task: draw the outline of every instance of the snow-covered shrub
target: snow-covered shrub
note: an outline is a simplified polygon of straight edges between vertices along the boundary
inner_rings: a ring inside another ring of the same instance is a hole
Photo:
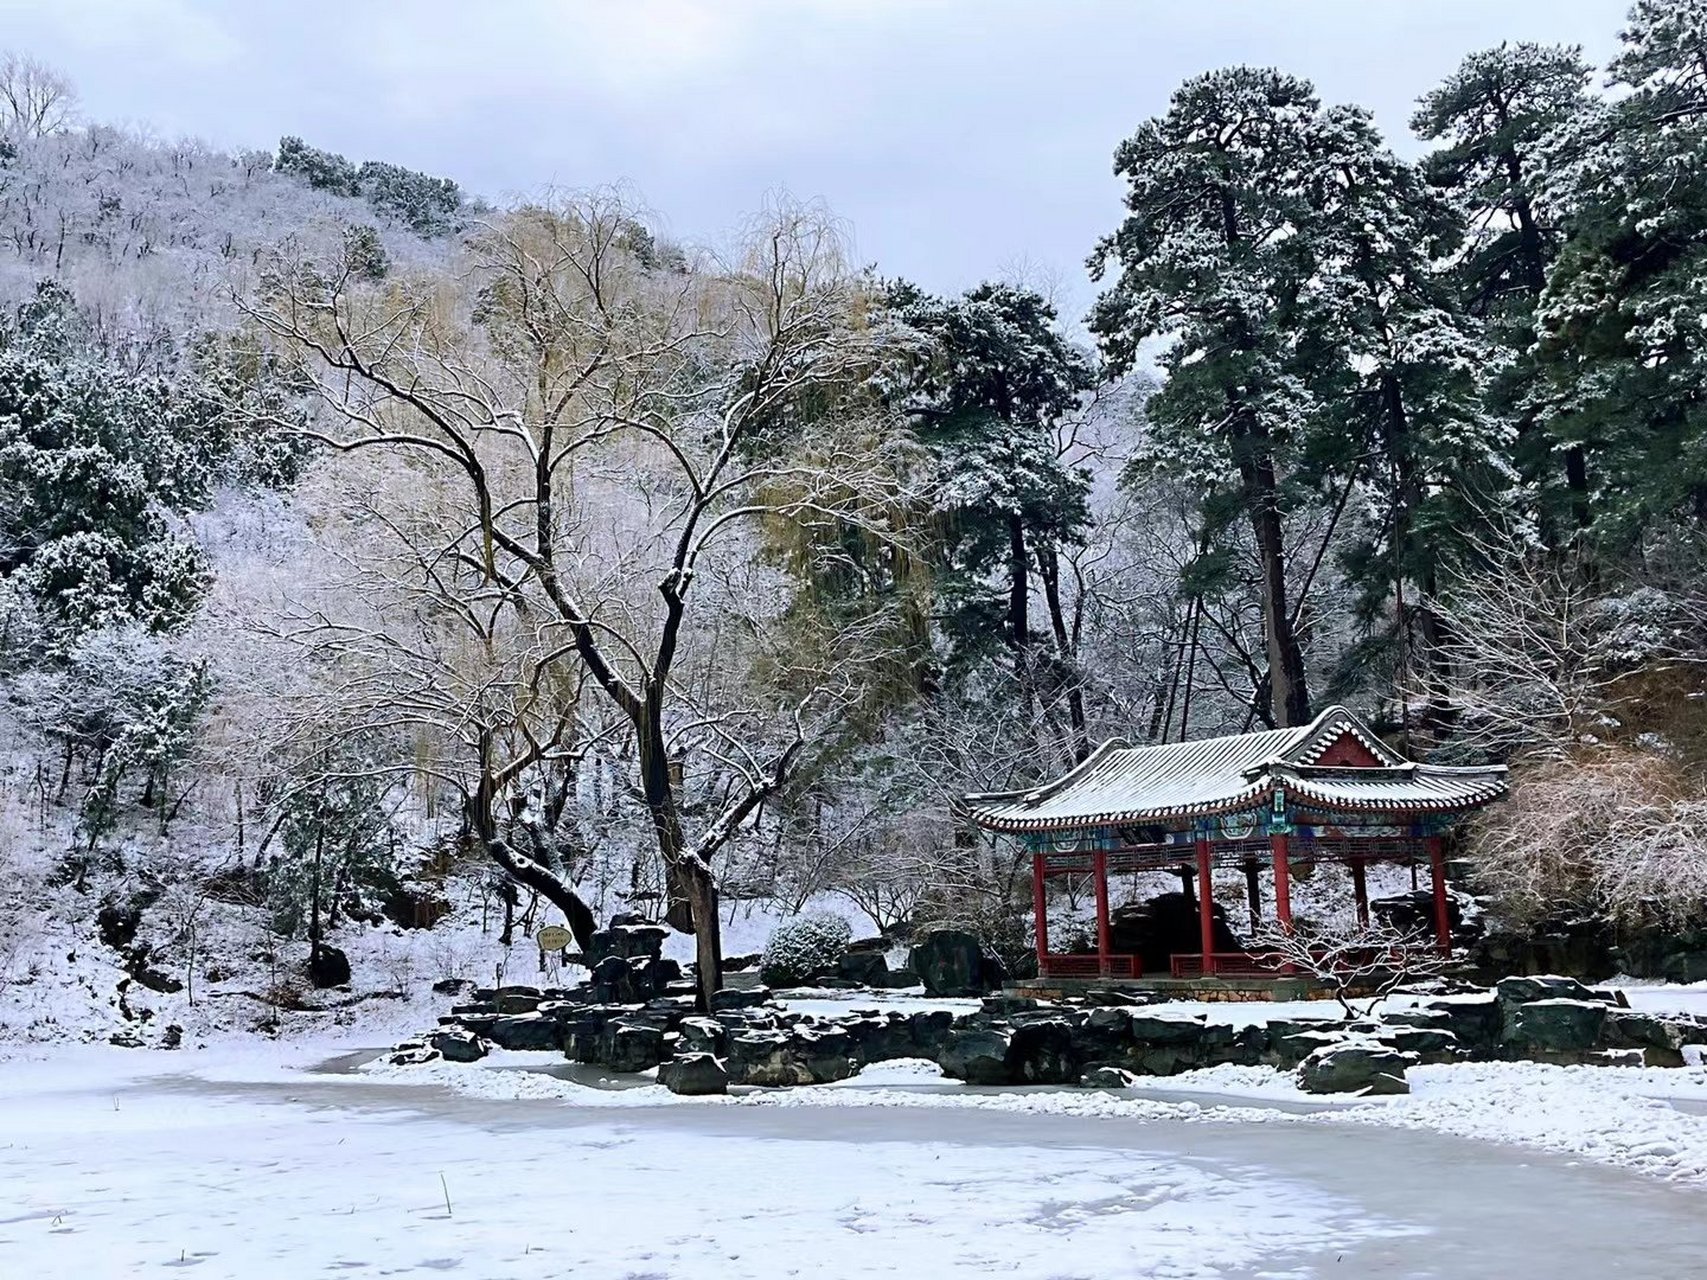
[[[770,986],[794,986],[803,984],[828,969],[833,969],[851,939],[851,928],[845,919],[825,913],[809,913],[785,922],[773,932],[764,949],[761,960],[761,977]]]
[[[1492,895],[1496,909],[1517,922],[1528,923],[1579,911],[1618,923],[1674,925],[1699,920],[1707,911],[1707,796],[1692,773],[1657,752],[1600,747],[1565,760],[1533,764],[1516,774],[1509,799],[1485,811],[1474,826],[1471,852],[1478,886]]]

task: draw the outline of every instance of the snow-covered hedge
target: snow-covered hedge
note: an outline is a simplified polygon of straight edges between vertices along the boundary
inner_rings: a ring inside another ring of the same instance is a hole
[[[826,970],[833,970],[851,939],[851,927],[845,919],[825,913],[811,913],[796,917],[778,927],[767,942],[761,957],[761,977],[770,986],[797,986],[805,983]]]

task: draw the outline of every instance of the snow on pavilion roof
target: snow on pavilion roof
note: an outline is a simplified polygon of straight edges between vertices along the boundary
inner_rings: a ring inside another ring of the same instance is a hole
[[[967,795],[963,803],[977,825],[996,831],[1031,831],[1131,824],[1219,813],[1254,806],[1282,786],[1289,804],[1332,810],[1395,813],[1442,812],[1482,806],[1505,794],[1505,766],[1460,768],[1414,763],[1397,756],[1344,707],[1327,708],[1308,726],[1145,747],[1132,747],[1118,739],[1107,741],[1064,776],[1031,790]],[[1322,764],[1322,758],[1349,736],[1377,763],[1370,765]]]

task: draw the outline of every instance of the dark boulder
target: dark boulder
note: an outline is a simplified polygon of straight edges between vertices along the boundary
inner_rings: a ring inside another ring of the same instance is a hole
[[[1065,1019],[1052,1018],[1024,1022],[1014,1027],[1006,1056],[1010,1084],[1074,1084],[1083,1073],[1083,1064],[1071,1025]]]
[[[746,989],[722,988],[712,994],[712,1012],[717,1013],[761,1007],[771,1000],[771,992],[768,987],[758,986]]]
[[[406,1041],[397,1045],[387,1060],[390,1065],[401,1066],[423,1065],[439,1059],[439,1053],[420,1041]],[[114,1043],[118,1042],[115,1037]]]
[[[730,1082],[729,1074],[723,1063],[709,1052],[691,1052],[677,1055],[659,1066],[658,1079],[671,1093],[686,1096],[720,1095],[727,1093]]]
[[[1690,1035],[1699,1036],[1700,1030],[1653,1014],[1612,1008],[1607,1013],[1602,1029],[1602,1042],[1611,1049],[1632,1049],[1641,1051],[1645,1065],[1660,1067],[1678,1067],[1684,1065],[1682,1047]]]
[[[773,1087],[812,1084],[812,1075],[794,1053],[792,1036],[787,1031],[754,1029],[731,1036],[727,1064],[730,1083]]]
[[[1168,1075],[1203,1064],[1207,1025],[1204,1017],[1169,1018],[1152,1015],[1144,1010],[1119,1010],[1126,1018],[1130,1043],[1123,1065],[1146,1075]]]
[[[886,987],[889,971],[885,954],[880,950],[856,950],[850,947],[838,960],[836,977],[859,986],[874,987]]]
[[[174,994],[184,989],[183,982],[153,967],[151,949],[145,946],[138,946],[133,949],[127,970],[141,986],[162,994]],[[344,981],[348,981],[346,960],[346,974]],[[342,985],[342,983],[333,983],[325,985]]]
[[[1491,933],[1473,943],[1467,952],[1468,965],[1480,981],[1493,982],[1510,975],[1571,975],[1586,981],[1603,981],[1620,971],[1609,929],[1596,922],[1573,922],[1540,927],[1523,933]]]
[[[542,994],[538,988],[523,986],[510,986],[496,990],[492,1002],[497,1013],[504,1014],[514,1014],[535,1012],[540,1006]]]
[[[607,1042],[603,1047],[603,1063],[612,1071],[629,1074],[642,1072],[658,1066],[669,1056],[665,1047],[665,1032],[657,1026],[633,1020],[619,1019],[608,1024]]]
[[[1225,1024],[1215,1024],[1206,1027],[1201,1049],[1201,1065],[1209,1066],[1227,1064],[1253,1066],[1266,1062],[1272,1050],[1272,1043],[1265,1026],[1249,1025],[1238,1028]]]
[[[674,960],[635,956],[607,955],[593,966],[589,988],[594,1003],[640,1004],[652,999],[666,991],[671,983],[680,978],[680,966]]]
[[[645,921],[639,917],[620,915],[615,917],[608,928],[593,933],[586,954],[588,966],[596,969],[602,960],[612,957],[631,959],[658,959],[669,931],[664,926]]]
[[[348,984],[351,978],[351,968],[347,955],[338,948],[320,944],[312,949],[307,968],[310,983],[317,988],[329,988]]]
[[[1546,1060],[1569,1059],[1589,1052],[1597,1046],[1607,1015],[1607,1006],[1599,1001],[1565,998],[1547,998],[1528,1002],[1508,1009],[1502,1043],[1507,1049]]]
[[[1670,982],[1691,983],[1707,980],[1707,929],[1676,930],[1651,928],[1630,931],[1620,939],[1614,954],[1619,971],[1638,977],[1663,979]]]
[[[1159,895],[1141,903],[1126,905],[1116,909],[1110,916],[1110,950],[1116,954],[1134,954],[1141,957],[1143,971],[1149,975],[1170,973],[1172,956],[1177,953],[1197,953],[1202,950],[1198,902],[1194,895],[1176,891]],[[1225,912],[1219,903],[1211,905],[1213,947],[1216,952],[1239,951],[1241,945],[1228,924]]]
[[[1495,991],[1503,1011],[1533,1001],[1548,999],[1597,1000],[1597,996],[1590,988],[1573,978],[1554,974],[1506,977],[1497,983]]]
[[[1096,1007],[1088,1010],[1076,1027],[1075,1032],[1083,1059],[1091,1064],[1123,1062],[1132,1046],[1129,1016],[1122,1008]]]
[[[927,993],[941,997],[978,996],[1000,988],[1007,977],[1002,963],[993,950],[973,935],[964,931],[944,928],[930,931],[911,947],[908,966],[918,973]]]
[[[677,1028],[679,1039],[678,1054],[689,1053],[720,1055],[726,1052],[729,1036],[728,1030],[719,1022],[712,1018],[692,1016],[684,1018]]]
[[[379,909],[385,918],[404,929],[422,929],[431,928],[452,912],[452,904],[437,886],[413,882],[397,884],[385,897]]]
[[[1298,1068],[1298,1084],[1304,1092],[1322,1094],[1352,1093],[1370,1095],[1409,1093],[1409,1087],[1405,1072],[1416,1060],[1413,1056],[1378,1044],[1366,1043],[1349,1043],[1321,1047],[1305,1058]]]
[[[487,1035],[496,1046],[505,1050],[528,1051],[557,1051],[563,1047],[563,1028],[554,1019],[535,1013],[494,1017]]]
[[[1276,1033],[1271,1022],[1269,1029],[1271,1033],[1270,1052],[1272,1061],[1283,1070],[1296,1067],[1314,1054],[1324,1049],[1341,1047],[1350,1042],[1351,1033],[1342,1026],[1336,1030],[1330,1023],[1316,1029],[1294,1030],[1288,1033]]]
[[[1494,992],[1479,995],[1444,997],[1427,1002],[1420,1011],[1439,1016],[1439,1021],[1431,1023],[1438,1028],[1450,1031],[1465,1050],[1473,1054],[1491,1052],[1502,1034],[1504,1016],[1501,1001]],[[1398,1020],[1396,1014],[1389,1020]]]
[[[833,1026],[818,1028],[797,1028],[790,1039],[790,1056],[805,1072],[808,1083],[828,1083],[849,1078],[858,1072],[860,1063],[855,1055],[856,1045],[848,1031],[840,1027]]]
[[[1132,1073],[1117,1067],[1105,1065],[1091,1068],[1082,1078],[1080,1083],[1083,1087],[1110,1090],[1130,1088],[1138,1082],[1138,1077]]]
[[[944,1074],[974,1085],[1003,1085],[1011,1082],[1008,1058],[1014,1034],[1012,1027],[969,1027],[954,1030],[947,1038],[937,1060]]]
[[[908,1016],[908,1036],[916,1052],[916,1056],[935,1059],[953,1032],[953,1014],[945,1010],[919,1011]]]
[[[460,1028],[447,1028],[433,1033],[427,1037],[426,1044],[448,1062],[471,1063],[484,1058],[489,1050],[487,1043],[471,1032]]]
[[[126,900],[110,899],[101,906],[96,915],[97,931],[102,942],[113,949],[122,951],[134,942],[142,920],[142,912],[148,901],[142,898],[132,898]]]
[[[1464,1055],[1455,1036],[1450,1030],[1415,1026],[1398,1026],[1383,1030],[1377,1035],[1380,1042],[1401,1052],[1414,1054],[1419,1062],[1428,1064],[1447,1063],[1461,1060]]]

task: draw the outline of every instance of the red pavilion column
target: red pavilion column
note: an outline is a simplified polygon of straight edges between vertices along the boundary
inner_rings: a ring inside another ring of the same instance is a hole
[[[1435,922],[1436,944],[1442,953],[1450,953],[1451,946],[1449,913],[1446,889],[1446,873],[1442,839],[1438,836],[1427,837],[1426,845],[1430,862]]]
[[[1207,833],[1200,830],[1197,835],[1195,845],[1202,971],[1205,976],[1214,972],[1213,950],[1213,929],[1211,879],[1211,847]]]
[[[1047,940],[1045,853],[1036,850],[1033,854],[1033,885],[1035,940],[1039,977],[1046,977]]]
[[[1290,931],[1292,921],[1290,905],[1290,872],[1288,860],[1288,835],[1283,832],[1274,832],[1269,836],[1275,888],[1275,911],[1276,921],[1283,930]]]
[[[1093,855],[1093,866],[1097,919],[1097,943],[1099,963],[1099,973],[1105,976],[1109,973],[1109,911],[1106,851],[1098,849]]]

